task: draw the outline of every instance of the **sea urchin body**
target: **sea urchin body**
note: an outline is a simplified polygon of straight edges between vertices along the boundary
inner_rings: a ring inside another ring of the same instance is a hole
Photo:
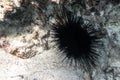
[[[82,67],[86,70],[89,70],[95,67],[96,67],[97,63],[98,63],[98,59],[99,55],[96,49],[99,45],[98,45],[100,41],[98,36],[95,34],[97,34],[97,30],[95,30],[93,25],[89,23],[84,23],[84,19],[81,17],[74,16],[68,12],[64,10],[63,9],[61,17],[60,15],[57,15],[57,24],[52,25],[53,34],[52,34],[54,37],[54,41],[56,44],[59,50],[65,55],[65,59],[70,61],[67,62],[70,62],[70,66],[74,61],[74,64],[78,66],[78,65]]]

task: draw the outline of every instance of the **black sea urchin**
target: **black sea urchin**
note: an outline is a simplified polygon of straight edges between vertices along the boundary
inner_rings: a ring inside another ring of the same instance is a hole
[[[62,8],[61,15],[58,14],[57,17],[56,24],[53,24],[52,26],[54,42],[56,43],[57,48],[61,51],[60,54],[62,51],[62,55],[66,55],[65,56],[64,60],[66,60],[71,64],[69,65],[73,64],[78,67],[79,66],[83,68],[88,71],[89,70],[90,70],[96,67],[97,63],[98,63],[98,59],[99,55],[96,49],[98,46],[99,48],[100,37],[97,36],[98,31],[94,28],[94,25],[90,24],[90,23],[91,22],[87,21],[88,23],[85,23],[84,19],[81,17],[75,16],[73,15],[64,8]]]

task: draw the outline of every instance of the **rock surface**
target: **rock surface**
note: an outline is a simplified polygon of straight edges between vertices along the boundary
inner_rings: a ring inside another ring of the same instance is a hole
[[[74,69],[73,67],[69,67],[66,63],[62,62],[60,56],[56,55],[57,51],[51,46],[49,44],[50,37],[49,31],[45,28],[40,27],[40,25],[36,24],[32,24],[24,26],[26,27],[21,26],[17,26],[17,24],[13,25],[13,23],[3,22],[0,23],[0,73],[0,80],[120,80],[120,4],[114,5],[110,3],[111,4],[106,5],[105,8],[100,10],[100,15],[95,18],[96,15],[94,15],[95,13],[93,12],[90,17],[86,15],[84,17],[88,18],[89,19],[93,18],[100,23],[104,23],[103,27],[106,33],[106,35],[104,39],[103,40],[104,44],[104,49],[102,48],[100,53],[102,55],[99,60],[100,62],[100,66],[91,73],[84,72],[83,70],[79,69]],[[48,13],[48,15],[52,13],[51,9],[53,5],[54,4],[50,4],[47,8],[48,10],[47,15]],[[83,14],[85,14],[85,11],[83,11]],[[101,4],[103,5],[102,2],[101,0]],[[76,7],[77,5],[73,6]],[[49,12],[50,9],[51,12]],[[95,6],[98,7],[100,6]],[[78,13],[79,15],[79,10]]]

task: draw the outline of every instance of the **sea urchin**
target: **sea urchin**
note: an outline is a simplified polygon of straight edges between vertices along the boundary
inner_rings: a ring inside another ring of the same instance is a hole
[[[53,39],[55,40],[53,40],[56,44],[58,49],[62,52],[65,56],[64,60],[68,60],[69,63],[70,61],[70,65],[73,64],[76,66],[79,66],[83,68],[88,71],[89,70],[90,70],[96,67],[97,63],[98,63],[98,59],[99,55],[96,49],[98,46],[99,48],[100,37],[97,36],[98,31],[93,27],[95,26],[91,24],[89,20],[88,23],[85,23],[83,18],[81,17],[75,16],[73,15],[64,8],[62,8],[61,13],[61,15],[57,14],[56,24],[54,24],[52,25]]]

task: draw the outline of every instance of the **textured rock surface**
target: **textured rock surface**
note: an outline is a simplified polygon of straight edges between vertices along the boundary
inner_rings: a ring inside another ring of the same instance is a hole
[[[100,54],[102,55],[99,60],[100,62],[100,66],[95,70],[91,73],[87,73],[83,71],[80,69],[74,69],[73,67],[69,67],[66,63],[62,63],[61,60],[62,57],[56,55],[57,51],[50,46],[49,43],[50,38],[49,37],[49,31],[43,28],[36,24],[26,25],[26,27],[18,26],[14,22],[15,26],[11,25],[13,23],[3,22],[0,23],[0,73],[0,80],[120,80],[120,4],[115,5],[111,4],[109,4],[105,6],[104,11],[102,8],[100,11],[100,15],[95,18],[95,16],[93,12],[90,17],[85,15],[84,17],[97,21],[99,23],[103,23],[103,27],[106,33],[106,35],[104,39],[103,40],[104,44],[104,48],[101,48]],[[48,8],[48,15],[52,13],[51,9],[53,5],[49,5]],[[87,12],[83,11],[83,15]],[[76,4],[75,7],[77,6]],[[95,6],[98,7],[100,6]]]

